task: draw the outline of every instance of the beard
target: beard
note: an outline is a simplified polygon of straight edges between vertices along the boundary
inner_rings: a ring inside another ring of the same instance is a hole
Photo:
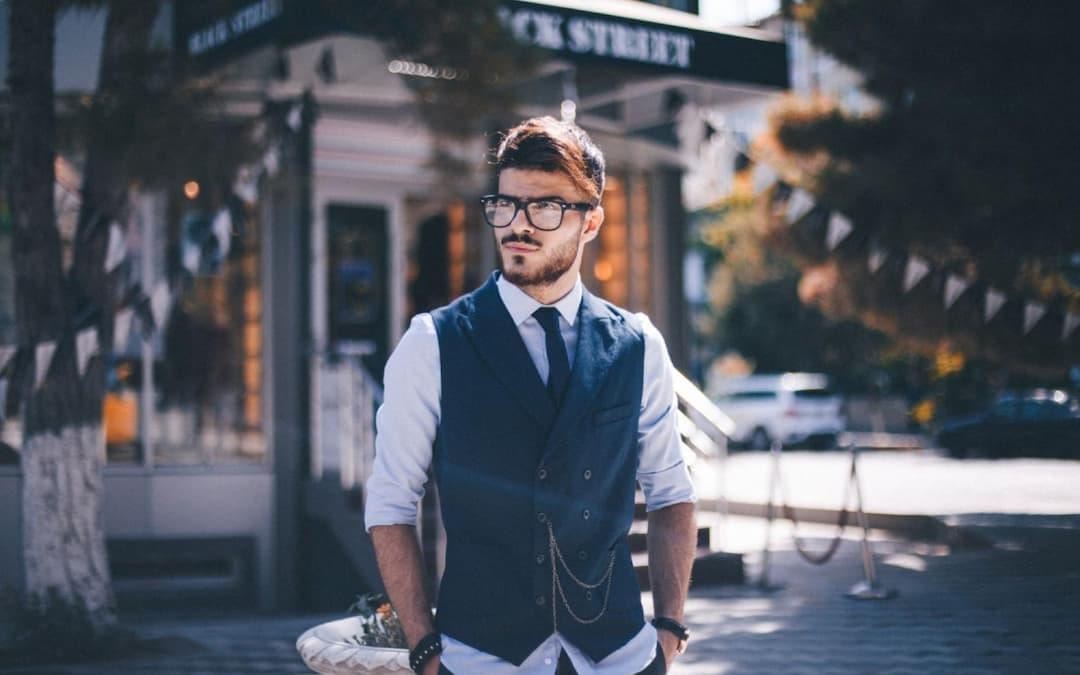
[[[572,237],[562,244],[554,245],[537,269],[530,271],[525,268],[526,256],[504,251],[500,257],[503,276],[510,282],[519,287],[548,286],[556,282],[572,268],[576,260],[578,252],[579,237]],[[519,239],[509,236],[501,242],[505,244]],[[526,242],[536,244],[534,240]]]

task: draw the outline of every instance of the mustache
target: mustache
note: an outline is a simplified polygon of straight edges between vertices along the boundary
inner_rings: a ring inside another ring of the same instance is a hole
[[[538,249],[543,245],[538,241],[530,237],[526,234],[522,234],[510,233],[501,239],[500,242],[503,246],[513,243],[519,243],[537,247]]]

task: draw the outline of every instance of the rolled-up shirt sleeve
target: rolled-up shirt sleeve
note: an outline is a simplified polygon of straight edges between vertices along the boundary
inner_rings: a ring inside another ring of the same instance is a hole
[[[636,314],[643,328],[644,340],[644,379],[638,433],[638,446],[639,460],[637,479],[644,493],[647,511],[652,511],[677,503],[697,501],[697,496],[681,451],[681,441],[677,428],[677,402],[674,386],[673,367],[663,337],[645,314]]]
[[[438,340],[431,314],[420,314],[415,317],[387,362],[384,374],[384,397],[376,415],[375,459],[372,473],[365,484],[364,520],[366,531],[377,525],[416,524],[418,504],[425,493],[424,487],[432,457],[432,445],[440,420],[441,378]]]

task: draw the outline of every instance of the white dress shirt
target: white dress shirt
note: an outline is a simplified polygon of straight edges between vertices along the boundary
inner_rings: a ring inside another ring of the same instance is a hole
[[[417,315],[386,363],[384,378],[384,400],[376,415],[376,454],[373,472],[365,486],[365,529],[380,525],[415,525],[432,455],[432,446],[440,420],[441,376],[438,338],[430,313]],[[638,429],[639,464],[636,476],[644,492],[647,512],[682,502],[698,501],[682,455],[676,424],[676,404],[672,365],[662,336],[644,314],[636,314],[644,333],[644,378]],[[636,636],[599,662],[594,662],[559,633],[554,633],[519,666],[481,651],[444,634],[441,661],[454,674],[505,675],[552,675],[561,649],[565,651],[580,675],[626,675],[641,671],[655,658],[657,637],[654,627],[647,622]],[[542,305],[499,275],[497,289],[542,380],[546,385],[549,371],[543,328],[531,314]],[[579,278],[571,291],[552,305],[559,311],[559,324],[572,369],[575,357],[578,329],[576,322],[584,288]]]

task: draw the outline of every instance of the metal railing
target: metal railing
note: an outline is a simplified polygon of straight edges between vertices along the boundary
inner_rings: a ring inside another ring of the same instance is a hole
[[[317,393],[312,402],[312,444],[310,474],[314,481],[339,476],[342,488],[349,489],[363,485],[372,472],[375,454],[375,415],[383,395],[382,389],[357,356],[317,354],[314,358],[315,364],[313,390]]]
[[[728,440],[735,431],[735,422],[719,409],[698,386],[676,369],[675,374],[675,391],[679,406],[677,424],[684,445],[684,457],[690,467],[699,459],[724,461],[727,456],[727,448]]]
[[[362,485],[371,474],[375,453],[375,414],[382,399],[382,389],[356,356],[319,354],[315,356],[315,396],[312,413],[312,447],[310,472],[313,479],[319,480],[337,475],[345,489]],[[734,431],[734,422],[725,414],[689,379],[675,370],[675,390],[678,403],[677,425],[683,445],[684,458],[691,467],[699,460],[718,461],[721,465],[726,458],[728,439]]]

